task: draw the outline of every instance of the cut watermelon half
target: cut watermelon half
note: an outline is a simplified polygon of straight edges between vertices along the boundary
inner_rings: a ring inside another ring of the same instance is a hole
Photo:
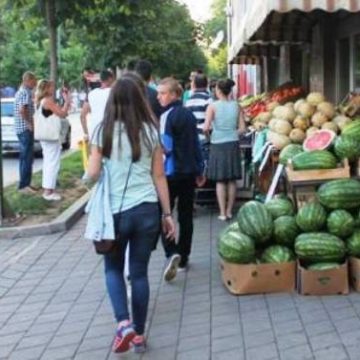
[[[324,150],[325,150],[330,147],[336,136],[335,132],[331,130],[326,129],[322,129],[313,133],[306,138],[303,143],[303,148],[305,151]]]

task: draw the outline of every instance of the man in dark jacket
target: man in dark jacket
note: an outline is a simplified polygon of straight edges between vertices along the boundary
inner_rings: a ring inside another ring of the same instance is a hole
[[[158,87],[158,99],[164,111],[160,118],[160,132],[165,154],[165,170],[168,182],[171,206],[173,210],[177,198],[177,207],[179,227],[179,235],[178,242],[169,241],[163,238],[163,244],[166,256],[168,260],[166,266],[164,273],[164,280],[169,281],[175,278],[178,269],[186,269],[191,249],[193,230],[193,203],[196,183],[199,187],[204,180],[203,173],[203,161],[196,126],[196,119],[190,110],[184,107],[181,100],[182,89],[178,81],[172,78],[165,78],[160,83]],[[163,214],[163,216],[171,216],[171,214]]]
[[[145,60],[138,60],[135,64],[134,71],[139,74],[141,78],[142,78],[146,85],[146,91],[149,102],[153,111],[157,117],[159,119],[162,112],[162,109],[157,98],[157,91],[149,85],[150,81],[151,81],[152,69],[152,65],[149,61]]]

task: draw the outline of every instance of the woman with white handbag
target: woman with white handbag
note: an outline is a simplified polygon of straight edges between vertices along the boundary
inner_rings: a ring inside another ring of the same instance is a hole
[[[42,197],[48,201],[57,201],[61,200],[61,196],[55,191],[58,173],[60,169],[61,151],[60,135],[61,127],[61,118],[67,117],[71,104],[71,97],[67,91],[62,94],[64,101],[62,108],[54,101],[55,87],[53,81],[42,79],[38,83],[35,95],[36,111],[34,117],[34,135],[35,139],[39,140],[42,148],[43,160],[43,169],[42,186],[44,190]]]

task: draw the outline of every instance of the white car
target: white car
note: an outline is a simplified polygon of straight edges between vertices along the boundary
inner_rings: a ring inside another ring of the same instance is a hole
[[[1,98],[1,121],[2,143],[2,153],[14,153],[19,152],[19,141],[15,131],[14,118],[14,98]],[[71,140],[71,127],[69,121],[66,119],[62,119],[61,141],[63,149],[69,149]],[[41,153],[41,146],[39,141],[34,140],[34,153]]]

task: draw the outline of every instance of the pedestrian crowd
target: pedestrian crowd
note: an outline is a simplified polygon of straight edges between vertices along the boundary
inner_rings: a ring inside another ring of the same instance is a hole
[[[236,182],[242,175],[239,148],[239,134],[245,132],[245,123],[237,101],[232,99],[232,89],[235,83],[229,79],[209,83],[206,75],[201,71],[194,71],[190,73],[188,90],[184,91],[179,81],[172,77],[162,78],[155,87],[152,76],[152,64],[146,60],[139,60],[117,79],[112,70],[104,69],[98,76],[86,68],[83,74],[86,86],[86,94],[82,101],[80,118],[84,139],[89,145],[90,153],[88,165],[84,178],[96,181],[87,209],[89,213],[85,237],[93,240],[97,252],[104,256],[105,280],[117,325],[112,351],[119,353],[127,351],[131,348],[138,353],[146,351],[145,327],[149,300],[148,266],[152,251],[156,248],[160,238],[166,259],[163,276],[165,282],[173,281],[179,271],[189,270],[193,232],[193,216],[196,191],[207,183],[207,178],[216,182],[216,196],[219,208],[219,220],[231,219],[236,195]],[[27,72],[23,75],[22,84],[15,96],[15,125],[20,144],[19,168],[20,172],[19,192],[36,192],[31,183],[32,167],[32,149],[36,125],[43,126],[59,118],[66,117],[71,109],[71,96],[65,85],[58,94],[62,101],[55,102],[55,87],[53,82],[45,79],[38,81],[33,73]],[[60,166],[61,145],[58,139],[43,136],[40,140],[43,153],[43,199],[50,201],[60,200],[61,196],[56,192],[57,176]],[[203,152],[205,144],[210,147],[209,157]],[[128,291],[131,292],[131,312],[128,303]],[[31,92],[35,88],[35,102]]]

